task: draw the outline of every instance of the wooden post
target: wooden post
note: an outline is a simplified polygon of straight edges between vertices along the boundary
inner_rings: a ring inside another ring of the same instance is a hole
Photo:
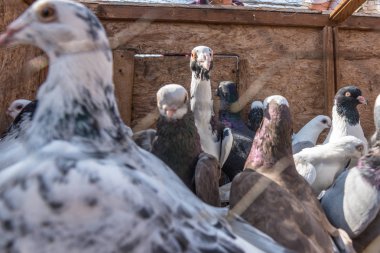
[[[339,4],[333,11],[330,15],[330,20],[331,20],[335,22],[340,23],[344,21],[354,13],[366,0],[342,0]]]
[[[134,52],[126,50],[113,50],[114,62],[114,74],[115,92],[121,116],[124,121],[129,126],[131,122],[132,110],[132,93],[133,87],[134,65]]]
[[[323,51],[324,69],[325,91],[325,111],[326,115],[331,115],[331,109],[333,106],[333,102],[336,91],[335,75],[334,52],[334,46],[333,27],[326,26],[323,30]]]

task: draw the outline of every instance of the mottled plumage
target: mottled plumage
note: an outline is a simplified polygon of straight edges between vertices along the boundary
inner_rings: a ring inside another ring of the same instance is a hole
[[[0,45],[12,45],[18,42],[32,44],[41,48],[49,57],[49,72],[45,81],[38,90],[38,106],[25,139],[24,145],[28,152],[24,159],[0,172],[0,252],[31,252],[48,253],[79,252],[83,253],[142,252],[287,252],[271,239],[238,219],[231,221],[231,227],[227,222],[222,211],[204,204],[189,191],[178,177],[160,160],[150,153],[141,149],[133,142],[120,117],[115,99],[112,72],[113,68],[112,55],[104,29],[95,15],[81,4],[67,0],[41,0],[36,2],[21,16],[9,25],[5,33],[0,36]],[[239,236],[234,231],[244,234],[244,238],[251,238],[256,246]]]
[[[233,140],[231,129],[223,126],[217,120],[214,114],[211,88],[210,73],[213,63],[213,52],[211,48],[204,46],[197,46],[191,51],[190,67],[192,74],[190,93],[190,101],[191,109],[194,114],[195,123],[200,137],[202,150],[207,153],[217,158],[221,167],[222,167],[230,152]]]
[[[353,136],[344,136],[339,140],[322,145],[318,145],[311,148],[306,148],[294,155],[294,160],[298,173],[304,177],[311,186],[317,197],[321,191],[325,190],[331,186],[336,178],[352,161],[357,161],[363,155],[364,149],[364,143],[359,139]]]
[[[356,238],[365,231],[366,235],[361,237],[360,240],[365,239],[366,242],[358,243],[362,246],[356,250],[361,250],[380,234],[380,227],[369,226],[375,219],[379,219],[380,201],[380,142],[377,143],[369,152],[369,153],[361,158],[357,166],[345,172],[338,178],[334,184],[324,195],[321,202],[327,216],[333,225],[343,229],[353,238]],[[379,221],[374,222],[379,226]]]
[[[315,146],[317,142],[319,136],[324,129],[332,127],[331,126],[331,120],[328,116],[322,115],[318,115],[307,123],[307,124],[300,129],[297,133],[292,136],[292,146],[293,154],[297,154],[305,148],[310,148]]]
[[[360,116],[356,105],[363,104],[367,104],[367,100],[363,97],[360,89],[354,86],[347,86],[338,90],[335,96],[333,109],[332,110],[332,126],[327,137],[324,143],[326,143],[337,140],[344,136],[351,135],[357,137],[365,143],[365,154],[368,149],[368,143],[360,124]]]
[[[339,242],[338,246],[342,249],[346,247],[349,250],[351,243],[347,235],[344,231],[338,230],[331,225],[327,219],[321,207],[310,186],[302,176],[298,174],[293,160],[291,143],[292,127],[292,121],[289,106],[287,101],[284,97],[278,96],[272,96],[264,100],[264,116],[262,124],[255,136],[251,150],[245,166],[246,169],[252,169],[271,179],[296,197],[302,204],[305,209],[317,222],[325,232],[333,237],[335,242]],[[287,160],[287,166],[281,171],[274,170],[274,165],[282,159]],[[332,251],[332,247],[326,244],[326,251]],[[341,238],[345,244],[343,246]],[[278,106],[269,106],[273,104]]]

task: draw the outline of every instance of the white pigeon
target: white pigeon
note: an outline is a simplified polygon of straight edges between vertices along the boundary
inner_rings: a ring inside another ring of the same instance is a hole
[[[14,120],[17,116],[25,106],[31,102],[30,100],[22,99],[17,99],[12,102],[8,108],[6,114],[13,118]]]
[[[380,140],[380,95],[379,93],[375,102],[374,111],[374,119],[375,127],[376,129],[374,134],[371,138],[371,142],[372,146],[376,141],[376,140]]]
[[[333,109],[332,110],[332,126],[330,129],[329,133],[324,142],[324,144],[329,142],[338,140],[344,136],[351,135],[357,137],[365,143],[365,154],[368,150],[368,143],[362,128],[360,124],[360,117],[359,113],[357,109],[357,105],[362,104],[367,104],[367,100],[363,97],[360,89],[354,86],[347,86],[338,90],[335,96]]]
[[[322,206],[328,218],[334,226],[344,229],[352,238],[356,238],[364,231],[373,238],[368,238],[370,243],[374,239],[379,236],[379,227],[369,226],[376,218],[379,225],[380,207],[380,142],[377,142],[370,150],[367,155],[363,156],[360,160],[357,166],[341,174],[331,188],[326,191],[321,201]],[[373,231],[366,231],[371,228]]]
[[[332,127],[331,126],[331,121],[330,117],[323,115],[318,115],[311,120],[300,129],[297,133],[292,136],[292,146],[293,154],[295,154],[306,148],[314,147],[316,144],[319,136],[324,129]]]
[[[210,76],[210,70],[212,69],[213,61],[213,53],[212,49],[206,46],[196,46],[191,53],[190,66],[192,74],[190,93],[191,98],[190,101],[191,109],[194,114],[195,122],[201,141],[201,146],[203,151],[214,156],[219,161],[220,167],[223,167],[224,162],[226,161],[231,150],[233,139],[232,133],[230,128],[224,128],[218,123],[214,113]]]
[[[40,86],[37,96],[39,103],[24,143],[28,155],[17,163],[0,172],[0,252],[77,253],[148,252],[288,252],[270,238],[239,219],[231,220],[232,228],[224,217],[222,210],[204,204],[191,193],[174,173],[160,160],[148,152],[139,148],[130,138],[120,117],[114,95],[112,53],[103,27],[94,14],[81,4],[67,0],[41,0],[36,2],[17,19],[11,23],[0,37],[0,45],[13,45],[17,43],[32,44],[39,47],[48,55],[50,66],[46,81]],[[245,238],[238,236],[236,230]]]
[[[350,164],[351,160],[357,161],[363,155],[365,143],[359,139],[353,136],[345,136],[339,140],[322,145],[318,145],[311,148],[306,148],[293,156],[297,171],[301,175],[302,175],[311,186],[315,194],[318,196],[321,191],[330,187],[333,183],[335,178]]]

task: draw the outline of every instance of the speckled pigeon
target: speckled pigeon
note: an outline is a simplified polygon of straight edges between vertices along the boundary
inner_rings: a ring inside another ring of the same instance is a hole
[[[17,116],[22,110],[25,106],[31,102],[30,100],[22,99],[17,99],[12,102],[8,108],[6,113],[13,119],[15,119]]]
[[[222,209],[214,208],[201,202],[163,162],[150,153],[140,148],[133,142],[120,117],[114,94],[112,54],[104,28],[94,14],[78,2],[66,0],[41,0],[36,2],[17,19],[11,23],[0,37],[0,46],[22,43],[38,46],[48,55],[50,66],[46,81],[40,87],[37,95],[38,105],[24,143],[28,154],[17,163],[0,172],[0,252],[31,252],[48,253],[79,252],[83,253],[142,252],[289,252],[267,236],[237,218],[227,222]]]

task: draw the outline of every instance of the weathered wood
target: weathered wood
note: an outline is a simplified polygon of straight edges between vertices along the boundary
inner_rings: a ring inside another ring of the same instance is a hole
[[[342,0],[335,8],[331,13],[330,15],[330,19],[334,22],[340,23],[344,21],[354,13],[366,0]]]
[[[338,77],[340,80],[338,84],[338,88],[352,84],[357,86],[362,90],[363,96],[369,100],[369,104],[367,106],[359,105],[358,107],[360,114],[361,125],[362,125],[366,137],[371,136],[375,130],[373,118],[373,108],[376,97],[380,92],[380,74],[378,70],[380,69],[380,58],[378,52],[380,52],[380,45],[379,40],[380,36],[380,32],[369,32],[353,30],[341,30],[340,28],[338,41],[339,45],[338,53],[339,55],[338,61],[339,67]]]
[[[90,8],[102,19],[107,20],[119,20],[161,22],[177,22],[213,24],[230,24],[263,25],[309,27],[322,28],[326,26],[334,26],[337,25],[329,20],[329,15],[314,11],[298,9],[272,9],[268,10],[246,6],[242,7],[230,6],[191,5],[163,4],[157,4],[115,3],[103,2],[95,3],[84,3]],[[352,28],[379,30],[380,17],[365,17],[353,16],[348,19],[347,24],[342,24],[343,27]]]
[[[331,109],[333,106],[333,102],[336,91],[335,75],[334,54],[334,46],[333,27],[325,27],[323,30],[323,47],[324,69],[325,94],[325,114],[331,116]]]
[[[125,123],[129,125],[131,123],[132,115],[132,104],[133,98],[132,94],[133,86],[134,60],[134,52],[126,50],[113,50],[114,62],[114,76],[115,92],[121,116]]]

